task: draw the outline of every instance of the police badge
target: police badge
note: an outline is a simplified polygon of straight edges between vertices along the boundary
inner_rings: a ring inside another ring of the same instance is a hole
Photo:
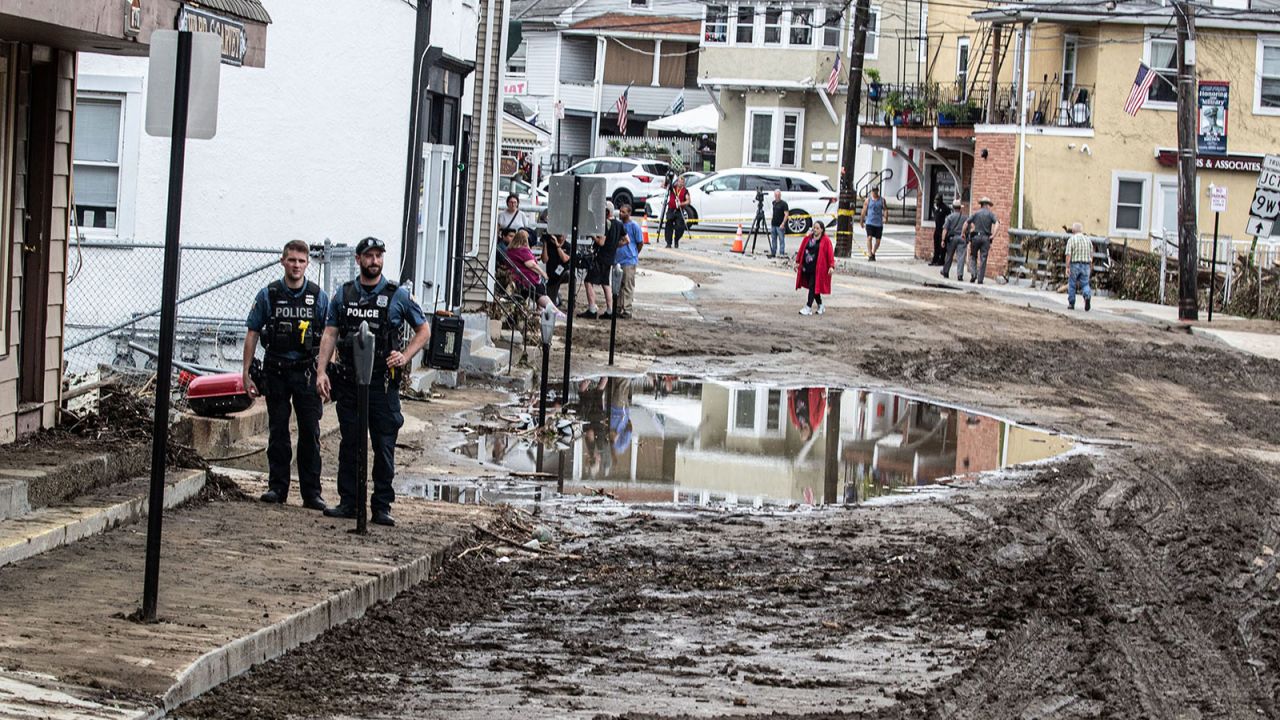
[[[387,307],[388,303],[388,297],[385,295],[379,295],[376,300],[378,307]]]

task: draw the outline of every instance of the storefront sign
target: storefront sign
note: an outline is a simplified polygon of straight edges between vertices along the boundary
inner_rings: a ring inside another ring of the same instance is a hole
[[[1262,155],[1244,154],[1231,154],[1218,156],[1210,155],[1206,156],[1202,155],[1197,157],[1195,166],[1199,169],[1240,172],[1259,173],[1262,169]],[[1156,157],[1157,162],[1162,166],[1173,167],[1177,166],[1177,154],[1175,149],[1158,149]]]
[[[1201,81],[1198,87],[1198,128],[1197,153],[1203,155],[1225,156],[1227,152],[1227,139],[1229,83],[1221,81]]]
[[[528,82],[525,80],[517,81],[506,81],[503,86],[503,94],[506,96],[523,96],[528,94]]]
[[[221,39],[221,59],[224,64],[236,66],[242,65],[247,49],[247,34],[243,23],[200,9],[190,7],[183,5],[178,16],[177,30],[216,33]]]

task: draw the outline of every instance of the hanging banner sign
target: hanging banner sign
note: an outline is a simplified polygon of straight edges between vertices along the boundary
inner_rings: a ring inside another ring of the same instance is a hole
[[[248,44],[245,24],[208,11],[183,5],[178,13],[177,29],[213,33],[221,38],[221,62],[233,66],[242,66],[246,54]]]
[[[1200,155],[1226,155],[1227,151],[1229,83],[1224,81],[1200,81],[1198,88],[1198,129],[1197,150]]]

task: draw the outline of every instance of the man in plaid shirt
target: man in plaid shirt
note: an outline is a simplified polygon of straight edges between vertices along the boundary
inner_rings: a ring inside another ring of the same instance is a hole
[[[1090,310],[1092,293],[1089,280],[1090,280],[1093,246],[1092,241],[1083,233],[1082,224],[1078,222],[1072,225],[1072,234],[1066,243],[1065,258],[1068,268],[1068,308],[1074,310],[1077,288],[1083,294],[1086,312]]]

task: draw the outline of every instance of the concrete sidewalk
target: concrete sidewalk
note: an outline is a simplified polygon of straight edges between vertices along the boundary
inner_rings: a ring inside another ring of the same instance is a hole
[[[145,523],[123,528],[0,568],[0,718],[154,718],[258,663],[269,660],[426,579],[473,538],[472,523],[488,524],[492,511],[481,507],[433,503],[401,496],[395,506],[397,528],[372,526],[367,537],[347,533],[355,522],[334,520],[295,505],[271,506],[251,500],[266,487],[259,474],[234,471],[239,488],[212,484],[191,504],[166,513],[160,587],[160,621],[145,625],[127,619],[140,605],[145,542]]]

